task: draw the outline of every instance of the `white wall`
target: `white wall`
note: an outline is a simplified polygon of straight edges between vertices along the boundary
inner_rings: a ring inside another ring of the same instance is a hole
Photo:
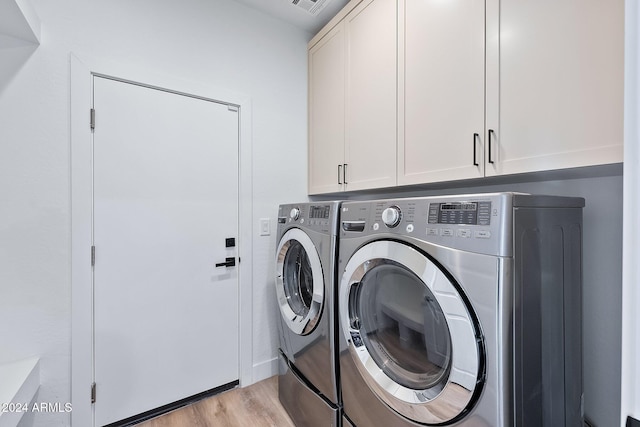
[[[306,200],[306,42],[310,35],[229,0],[150,0],[97,2],[82,0],[31,0],[42,22],[42,45],[35,49],[17,42],[0,44],[0,259],[0,363],[36,355],[42,356],[40,401],[69,401],[70,367],[69,58],[70,51],[140,67],[208,85],[222,87],[251,96],[253,109],[253,200],[254,320],[253,355],[255,379],[270,374],[277,340],[271,261],[276,236],[258,237],[258,218],[270,217],[274,231],[278,203]],[[621,232],[619,212],[610,208],[622,202],[622,178],[608,177],[499,186],[524,191],[585,195],[588,204],[585,213],[585,367],[586,412],[599,427],[618,425],[620,322],[620,280]],[[637,364],[639,339],[629,334],[625,343],[636,356],[623,365],[623,411],[640,417],[637,396],[640,392]],[[58,414],[35,416],[36,426],[67,426],[69,417]],[[639,302],[637,263],[635,280],[625,287]],[[626,311],[627,319],[640,326],[640,318],[632,316],[636,306]],[[635,212],[637,217],[638,172],[635,168]],[[636,238],[632,253],[637,261],[638,245]],[[474,191],[493,190],[497,187],[475,187]],[[640,166],[637,149],[634,166]],[[635,373],[636,383],[626,380]]]
[[[278,204],[287,201],[306,199],[306,90],[306,44],[309,34],[230,0],[153,0],[94,2],[83,0],[31,0],[42,24],[41,45],[37,48],[5,43],[0,48],[0,197],[0,364],[35,355],[41,356],[41,389],[37,400],[45,402],[68,402],[70,398],[70,273],[69,52],[119,63],[133,64],[137,68],[247,95],[252,102],[253,192],[253,301],[249,302],[254,308],[253,346],[254,380],[271,375],[277,344],[276,312],[272,310],[273,291],[271,259],[276,236],[258,237],[258,218],[271,217],[274,230]],[[65,414],[42,414],[35,417],[35,426],[62,426],[70,424]]]

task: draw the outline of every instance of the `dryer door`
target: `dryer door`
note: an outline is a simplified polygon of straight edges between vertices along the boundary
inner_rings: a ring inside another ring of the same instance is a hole
[[[296,228],[292,228],[285,233],[279,243],[276,254],[276,293],[284,323],[295,333],[299,335],[306,335],[312,332],[317,324],[322,312],[324,297],[324,278],[320,258],[310,237],[303,230]]]
[[[484,378],[484,344],[475,315],[454,280],[425,254],[409,245],[393,241],[376,241],[361,247],[350,259],[341,280],[339,294],[341,324],[350,352],[360,373],[372,391],[393,409],[410,420],[425,424],[444,424],[453,422],[464,416],[477,400]]]

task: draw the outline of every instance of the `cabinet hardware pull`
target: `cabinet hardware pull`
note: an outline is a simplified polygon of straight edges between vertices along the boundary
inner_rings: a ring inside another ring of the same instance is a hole
[[[477,146],[476,141],[479,136],[479,134],[478,133],[474,133],[473,136],[473,165],[475,166],[479,166],[479,164],[477,161],[476,144]]]
[[[347,164],[343,164],[343,181],[346,186],[347,182],[347,178],[346,180],[347,170]]]
[[[339,164],[338,167],[338,184],[340,185],[344,184],[341,181],[342,169],[342,165]]]
[[[493,164],[494,162],[492,156],[492,134],[494,134],[495,133],[493,129],[489,129],[488,132],[488,163]]]

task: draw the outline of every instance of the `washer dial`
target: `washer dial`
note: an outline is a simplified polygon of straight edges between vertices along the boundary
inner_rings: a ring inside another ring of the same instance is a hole
[[[390,228],[394,228],[400,223],[402,215],[399,206],[392,206],[385,209],[382,213],[382,220],[385,225]]]
[[[296,220],[300,217],[300,209],[296,207],[294,208],[292,208],[289,215],[291,219],[295,221]]]

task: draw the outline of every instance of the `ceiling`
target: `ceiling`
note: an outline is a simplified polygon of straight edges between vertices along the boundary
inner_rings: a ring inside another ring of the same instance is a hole
[[[272,16],[287,22],[314,35],[347,4],[349,0],[326,0],[326,5],[315,17],[301,7],[296,5],[292,4],[292,0],[234,0],[248,6],[259,10]]]

